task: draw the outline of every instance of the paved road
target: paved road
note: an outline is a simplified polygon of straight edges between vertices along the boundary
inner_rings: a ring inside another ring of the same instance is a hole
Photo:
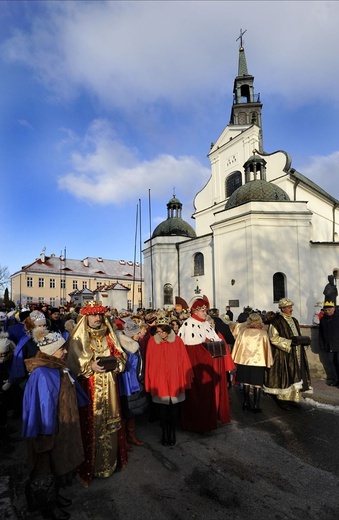
[[[144,447],[136,447],[131,454],[126,468],[107,479],[95,479],[89,489],[85,489],[77,481],[65,494],[73,498],[73,504],[70,509],[72,520],[161,520],[218,519],[248,520],[336,520],[339,515],[339,452],[338,447],[339,407],[322,405],[310,400],[303,403],[301,410],[293,409],[288,412],[280,410],[269,396],[262,399],[263,413],[256,415],[250,412],[243,412],[241,408],[242,397],[239,389],[235,387],[231,392],[232,422],[209,434],[200,435],[179,431],[177,447],[164,447],[159,443],[160,429],[157,423],[149,423],[145,417],[138,424],[138,434],[145,442]],[[26,513],[23,485],[26,478],[24,447],[18,436],[13,453],[7,454],[1,466],[2,479],[10,478],[13,497],[13,510],[7,509],[8,519],[39,519],[38,515]]]

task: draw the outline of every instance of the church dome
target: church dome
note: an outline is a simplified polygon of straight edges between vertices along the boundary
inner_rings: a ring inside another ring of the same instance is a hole
[[[182,236],[190,238],[195,238],[196,234],[193,228],[185,221],[181,218],[182,204],[174,195],[167,204],[167,219],[158,225],[153,232],[152,237],[153,238],[160,236]]]
[[[229,198],[224,209],[229,209],[251,201],[265,201],[269,202],[276,201],[289,201],[290,199],[286,192],[283,189],[272,183],[264,180],[252,180],[239,187]]]
[[[171,217],[159,224],[155,229],[152,235],[152,239],[159,236],[174,236],[172,235],[185,236],[191,238],[195,238],[196,234],[193,228],[185,221],[181,218],[175,217]]]

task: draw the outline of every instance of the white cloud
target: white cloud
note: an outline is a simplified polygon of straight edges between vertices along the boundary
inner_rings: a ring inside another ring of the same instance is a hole
[[[141,197],[146,197],[150,188],[153,199],[162,199],[176,187],[180,186],[180,200],[192,200],[198,187],[205,184],[210,175],[210,170],[200,164],[196,158],[187,156],[176,157],[166,154],[161,154],[151,160],[139,160],[137,151],[129,148],[118,140],[110,124],[103,120],[96,120],[91,125],[80,147],[72,152],[72,171],[59,177],[59,188],[67,191],[77,198],[85,200],[92,203],[121,205],[127,202],[137,200]]]
[[[85,2],[56,2],[44,3],[42,12],[35,9],[29,30],[17,30],[2,44],[2,52],[9,60],[22,62],[35,70],[37,77],[59,98],[70,99],[84,90],[91,93],[105,105],[130,110],[142,103],[150,104],[168,102],[177,106],[201,101],[203,97],[225,91],[227,85],[235,76],[236,41],[240,27],[247,28],[245,43],[249,72],[255,71],[267,93],[276,93],[291,104],[299,105],[324,96],[324,77],[331,73],[331,86],[339,82],[339,68],[335,66],[337,42],[337,21],[339,14],[339,2],[323,1],[268,2],[264,1],[139,2],[110,2],[89,1]],[[326,96],[337,102],[336,88],[326,88]],[[235,45],[230,45],[230,34]]]
[[[308,161],[300,168],[300,172],[307,177],[320,186],[334,197],[339,199],[339,150],[327,156],[311,156]]]

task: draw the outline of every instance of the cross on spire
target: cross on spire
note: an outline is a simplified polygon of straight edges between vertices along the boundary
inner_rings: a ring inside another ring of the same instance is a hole
[[[243,36],[247,31],[247,29],[243,31],[242,30],[241,28],[240,30],[240,35],[237,39],[236,41],[240,40],[240,48],[244,47],[243,46]]]

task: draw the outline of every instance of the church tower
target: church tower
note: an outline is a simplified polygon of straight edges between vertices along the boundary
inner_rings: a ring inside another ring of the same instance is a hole
[[[242,125],[253,124],[257,125],[260,129],[259,152],[263,152],[262,121],[262,104],[260,101],[260,94],[254,94],[254,77],[248,73],[246,58],[243,43],[243,36],[246,31],[240,30],[240,35],[238,41],[240,38],[238,70],[238,74],[234,80],[233,95],[233,103],[231,111],[230,125]]]

